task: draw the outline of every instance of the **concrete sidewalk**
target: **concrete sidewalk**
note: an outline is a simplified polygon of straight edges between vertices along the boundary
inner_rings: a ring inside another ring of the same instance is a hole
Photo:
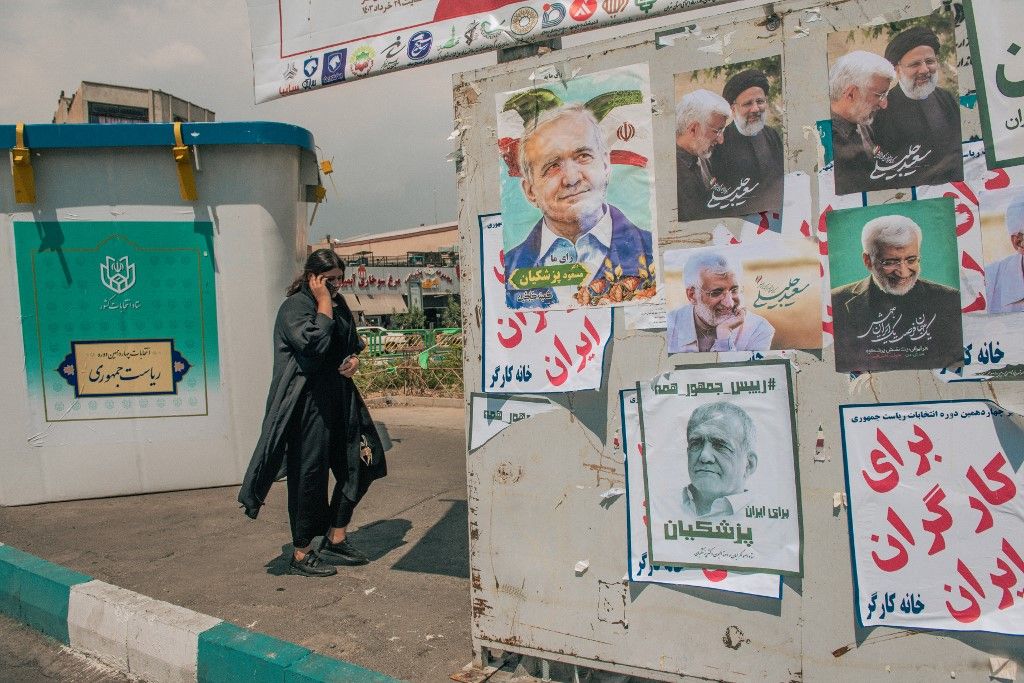
[[[395,446],[388,454],[390,476],[374,484],[354,517],[351,538],[374,559],[366,567],[340,567],[338,577],[312,579],[284,574],[290,549],[284,485],[276,484],[258,520],[248,520],[234,501],[236,487],[70,502],[0,509],[0,541],[89,577],[274,637],[406,681],[444,681],[471,659],[463,409],[408,406],[373,409],[375,418],[386,423]]]

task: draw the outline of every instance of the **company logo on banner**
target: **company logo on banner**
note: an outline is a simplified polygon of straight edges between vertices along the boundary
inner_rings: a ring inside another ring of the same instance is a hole
[[[861,624],[964,631],[981,631],[1017,635],[1024,633],[1024,434],[1011,413],[988,401],[966,401],[840,406],[856,579],[856,609]]]
[[[323,59],[324,64],[322,76],[322,81],[324,85],[345,80],[345,72],[347,49],[342,49],[325,53]]]
[[[354,51],[352,56],[351,71],[354,75],[360,77],[365,76],[369,73],[373,66],[376,52],[372,46],[364,45],[358,48]]]
[[[597,4],[596,0],[572,0],[569,11],[570,16],[577,22],[582,22],[588,20],[593,15],[597,8]]]
[[[311,57],[304,60],[303,72],[308,78],[312,77],[317,72],[319,65],[319,57]]]
[[[518,35],[525,35],[535,28],[539,20],[539,15],[537,11],[531,7],[525,6],[516,10],[511,19],[511,30]]]
[[[429,53],[433,40],[431,31],[422,30],[413,34],[410,38],[407,47],[407,52],[408,58],[412,61],[419,61],[425,59]]]
[[[602,7],[607,14],[611,17],[613,17],[627,7],[629,0],[604,0],[602,3]]]
[[[556,2],[557,3],[545,4],[542,22],[542,28],[549,29],[559,25],[564,19],[566,15],[566,9],[564,4]]]
[[[737,0],[689,0],[685,2],[659,3],[654,0],[566,0],[558,2],[511,0],[363,0],[359,2],[332,2],[310,3],[306,0],[249,0],[256,102],[262,102],[303,91],[299,85],[287,83],[299,70],[293,65],[334,50],[347,50],[350,75],[363,77],[418,65],[430,59],[443,59],[560,36],[570,32],[711,6],[729,4]],[[317,83],[309,73],[307,89],[346,81],[342,78],[326,78],[326,71]]]

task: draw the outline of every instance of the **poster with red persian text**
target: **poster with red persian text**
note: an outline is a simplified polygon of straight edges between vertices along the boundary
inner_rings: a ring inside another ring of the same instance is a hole
[[[985,400],[954,401],[840,406],[855,574],[856,610],[861,625],[982,632],[1024,635],[1024,433],[1013,414]]]
[[[478,216],[481,235],[481,275],[483,291],[482,334],[484,338],[482,360],[482,390],[486,393],[545,393],[596,389],[601,386],[605,349],[612,335],[612,310],[608,308],[593,310],[553,311],[534,310],[518,311],[509,309],[506,304],[502,214],[487,214]]]

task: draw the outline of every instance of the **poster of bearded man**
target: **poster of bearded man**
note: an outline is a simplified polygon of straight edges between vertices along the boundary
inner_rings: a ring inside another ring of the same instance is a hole
[[[604,305],[629,306],[648,301],[657,291],[656,257],[658,240],[655,219],[651,92],[647,64],[638,64],[587,74],[496,95],[497,124],[507,301],[509,308],[569,309]]]
[[[956,44],[951,13],[939,10],[932,14],[902,21],[829,33],[827,40],[829,76],[828,82],[837,195],[963,181],[960,108],[958,96]]]
[[[782,132],[782,57],[776,55],[751,61],[714,67],[675,75],[677,200],[678,220],[683,221],[750,215],[762,212],[781,212],[783,201],[784,151]]]
[[[841,372],[907,369],[937,369],[953,363],[962,356],[963,344],[954,199],[939,198],[832,211],[827,216],[836,369]]]

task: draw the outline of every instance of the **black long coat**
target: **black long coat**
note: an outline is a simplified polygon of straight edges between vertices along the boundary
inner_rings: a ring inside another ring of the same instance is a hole
[[[256,517],[287,456],[284,434],[299,398],[312,382],[328,386],[339,404],[344,427],[347,473],[342,492],[349,499],[358,501],[360,481],[373,480],[386,476],[387,468],[381,441],[366,406],[352,380],[341,376],[337,369],[346,356],[361,351],[363,345],[357,334],[353,316],[341,296],[335,299],[333,319],[317,312],[315,299],[304,282],[300,291],[286,298],[279,310],[273,331],[274,349],[273,373],[261,433],[238,495],[247,516]],[[373,451],[372,465],[366,466],[360,459],[360,434],[366,435]]]

